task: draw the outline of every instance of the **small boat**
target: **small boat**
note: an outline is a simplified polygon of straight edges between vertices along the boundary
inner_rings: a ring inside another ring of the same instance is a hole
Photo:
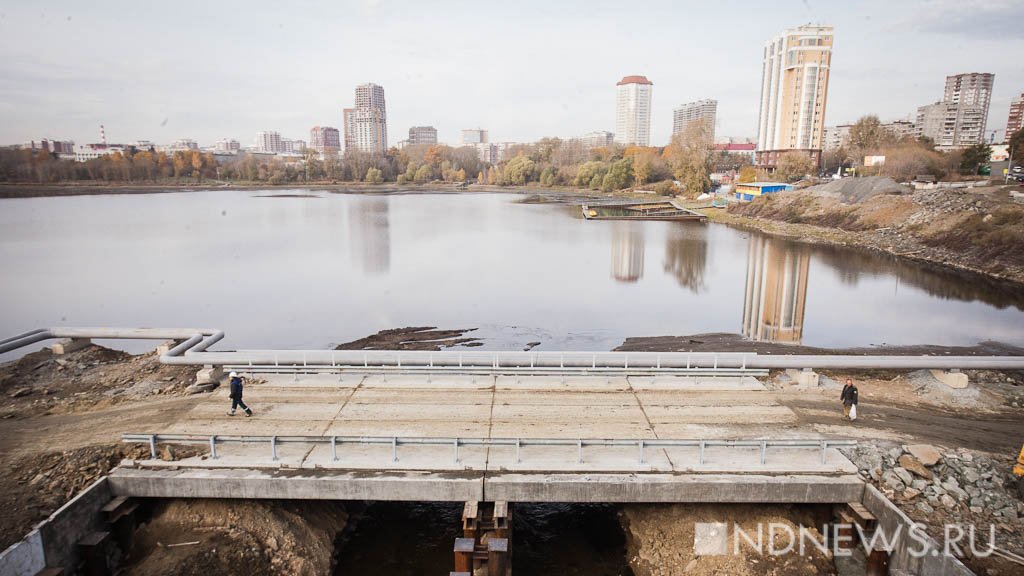
[[[692,220],[702,221],[707,219],[704,215],[681,206],[674,199],[665,201],[604,204],[594,205],[582,204],[583,217],[588,220],[667,220],[671,221]]]

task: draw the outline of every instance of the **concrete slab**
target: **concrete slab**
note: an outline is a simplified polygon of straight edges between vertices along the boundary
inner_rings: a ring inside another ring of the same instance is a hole
[[[398,388],[460,390],[483,389],[493,388],[494,382],[494,376],[484,375],[450,375],[444,374],[440,375],[412,374],[391,374],[385,375],[374,374],[365,376],[362,382],[362,388]]]
[[[859,501],[864,489],[864,483],[855,475],[831,476],[814,476],[739,474],[564,474],[556,475],[507,473],[488,476],[484,482],[485,498],[492,501],[531,502],[701,503],[840,503]]]
[[[174,498],[215,498],[339,500],[445,501],[449,502],[482,501],[484,497],[482,473],[475,472],[439,474],[430,472],[392,471],[387,472],[300,470],[194,469],[141,469],[121,466],[111,471],[107,479],[114,496]]]
[[[716,377],[704,376],[660,376],[652,377],[630,376],[628,380],[634,390],[683,390],[704,392],[721,391],[766,391],[765,386],[752,376],[742,376],[730,377],[720,376]]]
[[[739,406],[646,406],[645,411],[651,422],[656,426],[660,423],[706,423],[717,424],[732,423],[743,424],[753,422],[761,424],[768,423],[784,423],[797,421],[797,416],[790,408],[782,406]]]
[[[529,376],[496,376],[495,386],[497,390],[528,390],[571,391],[578,392],[587,391],[625,391],[630,387],[627,378],[620,376]]]

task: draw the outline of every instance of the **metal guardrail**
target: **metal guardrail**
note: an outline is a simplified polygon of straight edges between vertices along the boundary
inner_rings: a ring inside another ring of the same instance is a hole
[[[0,354],[52,338],[144,339],[171,340],[179,342],[159,358],[162,363],[184,365],[273,367],[330,366],[334,369],[356,368],[380,370],[394,369],[439,370],[483,370],[495,373],[528,369],[553,373],[584,370],[588,372],[611,371],[635,374],[680,371],[731,369],[735,370],[800,368],[821,369],[989,369],[1024,370],[1024,356],[975,356],[797,355],[761,355],[754,353],[642,352],[451,351],[323,350],[246,350],[211,352],[207,349],[224,337],[223,331],[208,329],[53,328],[35,330],[0,341]]]
[[[649,448],[664,448],[695,447],[699,449],[698,465],[705,465],[705,451],[710,448],[758,448],[761,465],[765,465],[769,448],[791,448],[820,450],[822,464],[827,463],[827,452],[829,448],[855,447],[858,443],[854,440],[822,439],[818,440],[794,439],[730,440],[682,439],[594,439],[526,438],[392,437],[310,436],[250,436],[171,434],[127,434],[122,434],[122,443],[149,444],[151,458],[158,458],[157,447],[159,443],[209,445],[211,459],[218,459],[217,448],[218,444],[235,444],[268,443],[273,461],[278,461],[277,445],[287,443],[316,444],[330,444],[332,461],[338,461],[338,446],[348,445],[390,445],[392,462],[398,462],[398,448],[404,446],[448,446],[452,448],[453,464],[460,463],[460,447],[515,447],[515,463],[521,463],[522,449],[526,447],[549,446],[577,447],[577,463],[583,464],[583,449],[588,446],[635,447],[638,451],[638,464],[645,465],[645,451]]]

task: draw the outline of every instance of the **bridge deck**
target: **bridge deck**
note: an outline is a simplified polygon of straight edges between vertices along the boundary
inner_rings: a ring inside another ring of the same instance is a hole
[[[394,375],[265,375],[265,382],[247,384],[244,400],[257,412],[253,418],[225,416],[229,403],[226,390],[220,389],[165,430],[128,430],[145,433],[253,436],[373,436],[554,439],[604,438],[627,439],[705,439],[818,438],[796,427],[796,417],[752,377],[645,377]],[[409,489],[425,500],[463,499],[468,491],[480,496],[488,489],[507,495],[540,499],[579,498],[579,490],[609,493],[622,501],[702,499],[718,493],[728,484],[748,486],[746,492],[766,499],[765,489],[790,478],[790,491],[776,491],[776,498],[804,485],[801,498],[817,501],[807,488],[808,483],[822,486],[829,500],[837,481],[844,491],[858,485],[855,467],[835,449],[829,449],[823,462],[820,450],[771,447],[762,465],[759,448],[707,448],[702,459],[695,446],[647,447],[641,462],[637,446],[562,446],[463,446],[455,454],[452,446],[338,444],[333,458],[330,444],[278,443],[275,459],[268,442],[218,444],[216,459],[205,456],[170,462],[138,460],[111,476],[114,487],[140,497],[157,489],[181,496],[194,494],[203,477],[232,486],[243,478],[278,498],[295,488],[276,488],[281,484],[318,485],[331,494],[360,494],[376,485],[388,498],[399,499]],[[607,484],[636,484],[624,493]],[[215,496],[219,489],[207,487],[199,491]],[[155,489],[146,474],[164,488]],[[688,496],[678,490],[687,485]]]

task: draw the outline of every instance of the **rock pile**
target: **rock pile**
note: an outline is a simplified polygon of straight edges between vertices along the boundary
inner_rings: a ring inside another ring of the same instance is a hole
[[[964,513],[987,517],[994,523],[1004,525],[1014,531],[1019,531],[1012,526],[1024,525],[1024,504],[1014,494],[1014,479],[1011,472],[1012,464],[964,449],[944,451],[929,445],[901,445],[889,442],[863,443],[846,455],[859,467],[862,476],[875,482],[886,496],[899,504],[913,517],[914,510],[929,516],[939,510],[961,518]]]

